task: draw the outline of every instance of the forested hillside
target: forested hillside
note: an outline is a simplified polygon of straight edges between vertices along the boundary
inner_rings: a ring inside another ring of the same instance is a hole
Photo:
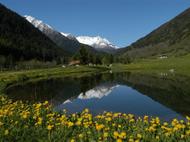
[[[121,49],[118,52],[119,54],[126,57],[127,56],[131,58],[142,58],[162,56],[164,55],[169,56],[181,56],[190,53],[190,8],[189,8],[179,15],[170,21],[164,24],[146,36],[133,43],[131,46]]]
[[[68,53],[66,52],[61,48],[57,47],[57,45],[53,42],[41,32],[26,20],[22,17],[16,13],[8,9],[0,3],[0,63],[1,67],[4,66],[13,66],[19,62],[22,62],[32,60],[36,60],[44,62],[51,61],[58,62],[62,62],[66,59],[65,58]]]

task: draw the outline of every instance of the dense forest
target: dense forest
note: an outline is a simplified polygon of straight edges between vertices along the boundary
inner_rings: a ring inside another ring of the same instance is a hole
[[[55,62],[53,63],[65,62],[66,59],[68,54],[67,52],[60,48],[47,37],[22,17],[8,9],[1,4],[0,5],[0,63],[1,67],[12,67],[20,62],[28,61],[36,63],[43,62],[43,63],[48,62]]]

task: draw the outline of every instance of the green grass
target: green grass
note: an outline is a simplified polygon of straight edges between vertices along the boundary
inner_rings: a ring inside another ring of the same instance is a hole
[[[5,87],[21,82],[28,82],[26,81],[45,79],[52,77],[67,76],[74,75],[79,76],[84,75],[95,72],[104,71],[108,70],[109,68],[102,66],[92,67],[84,66],[81,66],[77,67],[71,67],[63,68],[59,67],[55,68],[43,69],[25,70],[21,71],[11,71],[1,72],[0,75],[0,90],[2,91]],[[170,72],[171,70],[175,71],[173,73],[179,74],[186,75],[190,76],[190,54],[188,54],[188,55],[180,57],[171,57],[167,59],[146,59],[136,60],[136,61],[132,63],[127,65],[121,64],[114,64],[112,68],[113,73],[114,72],[123,72],[128,71],[132,72],[151,73]]]
[[[33,104],[27,104],[20,101],[13,102],[9,99],[0,95],[0,142],[14,142],[12,141],[26,142],[24,141],[33,142],[94,142],[98,141],[105,142],[157,142],[173,142],[175,141],[186,142],[190,141],[190,117],[187,117],[187,121],[174,119],[170,122],[162,122],[158,117],[154,118],[146,116],[142,117],[136,117],[132,114],[116,113],[105,112],[105,113],[94,116],[86,109],[82,112],[69,115],[64,112],[62,113],[54,112],[53,108],[49,104],[47,101],[43,103]]]
[[[0,75],[0,91],[2,91],[7,87],[15,84],[20,83],[31,81],[40,80],[45,79],[58,77],[73,76],[78,76],[78,77],[86,75],[92,73],[102,72],[108,70],[108,68],[101,66],[92,67],[86,66],[80,66],[78,67],[68,67],[64,68],[60,67],[55,68],[43,69],[25,70],[21,71],[11,71],[1,72]]]
[[[112,68],[113,71],[116,72],[130,71],[137,72],[151,73],[164,72],[168,72],[172,69],[173,69],[175,73],[185,75],[190,75],[190,54],[188,54],[188,55],[180,57],[171,57],[167,59],[146,59],[136,60],[136,61],[132,63],[127,65],[119,64],[115,64]]]

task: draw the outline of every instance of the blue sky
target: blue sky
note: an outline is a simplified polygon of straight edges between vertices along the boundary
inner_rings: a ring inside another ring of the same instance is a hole
[[[56,30],[72,34],[77,36],[81,35],[96,36],[98,35],[106,38],[114,44],[118,46],[123,47],[128,45],[149,33],[156,28],[167,21],[174,17],[181,12],[190,7],[190,0],[0,0],[0,2],[21,15],[30,15],[35,17],[41,20],[55,28]]]

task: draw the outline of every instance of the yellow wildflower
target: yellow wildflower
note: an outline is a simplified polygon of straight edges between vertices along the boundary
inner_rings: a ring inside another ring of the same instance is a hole
[[[6,129],[4,133],[4,135],[8,135],[9,134],[9,130]]]
[[[75,142],[75,140],[73,139],[71,139],[70,142]]]
[[[36,125],[41,125],[42,124],[42,120],[44,120],[40,117],[39,117],[37,122]]]
[[[181,139],[183,139],[185,137],[182,133],[181,135]]]
[[[68,123],[68,127],[72,127],[74,124],[74,123],[69,121]]]
[[[142,137],[142,135],[141,134],[137,134],[137,138],[141,139]]]
[[[84,109],[85,114],[86,113],[89,113],[89,109],[85,108],[87,109]]]
[[[4,125],[2,124],[4,123],[0,122],[0,126]]]
[[[46,105],[50,102],[46,101],[42,104],[45,105]]]
[[[161,137],[157,136],[156,135],[156,139],[159,139]]]
[[[52,125],[48,125],[47,128],[49,131],[53,129],[54,126]]]
[[[144,118],[144,120],[148,120],[149,117],[145,115]]]
[[[135,139],[131,138],[130,137],[129,142],[134,142],[134,140]]]
[[[104,128],[104,125],[102,124],[96,124],[96,128],[98,131]]]
[[[121,132],[119,135],[119,136],[121,139],[125,139],[126,137],[126,132]]]
[[[186,135],[190,136],[190,130],[187,130],[186,133]]]
[[[104,132],[103,137],[106,138],[108,137],[108,133],[106,132]]]
[[[117,142],[122,142],[122,139],[117,139]]]
[[[79,134],[79,138],[83,138],[83,134]]]
[[[81,125],[81,121],[78,121],[75,123],[77,126]]]
[[[111,117],[108,117],[104,119],[109,122],[110,120],[111,122]]]
[[[115,130],[113,134],[115,139],[119,136],[119,133],[116,131]]]
[[[186,116],[186,118],[189,122],[190,121],[190,117],[188,116]]]

